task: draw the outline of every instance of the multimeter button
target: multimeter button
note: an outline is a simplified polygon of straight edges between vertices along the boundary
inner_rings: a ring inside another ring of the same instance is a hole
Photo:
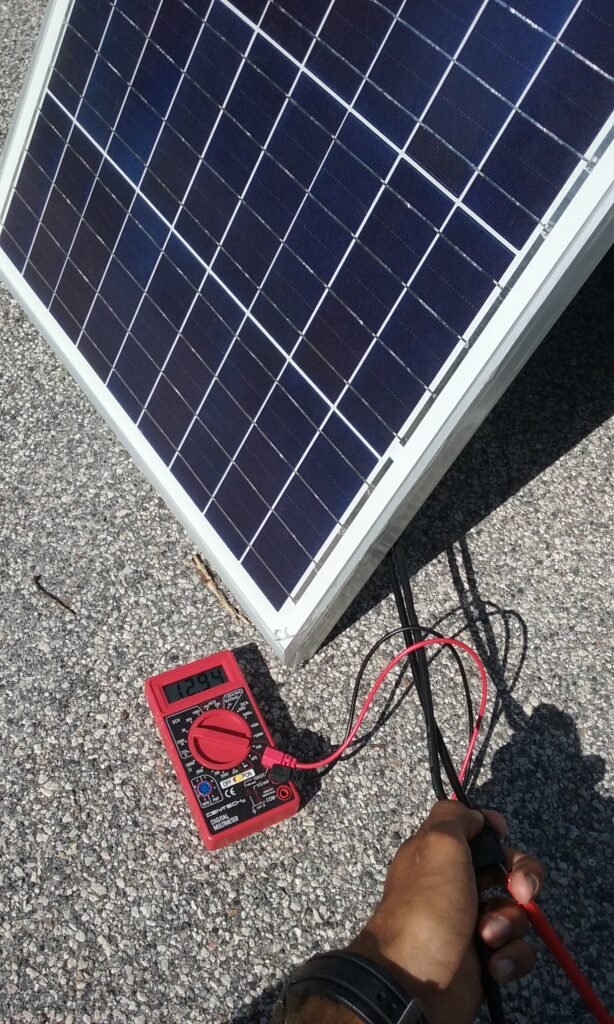
[[[216,770],[225,770],[236,766],[246,759],[251,749],[252,735],[250,726],[240,714],[223,709],[213,709],[202,714],[193,722],[188,734],[188,746],[193,757],[204,766]]]
[[[204,781],[199,783],[197,788],[199,793],[203,796],[209,796],[211,793],[213,788],[210,782]]]

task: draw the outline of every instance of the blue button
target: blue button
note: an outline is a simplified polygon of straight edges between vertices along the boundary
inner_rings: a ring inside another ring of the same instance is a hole
[[[197,788],[199,793],[204,796],[207,796],[211,794],[213,788],[211,783],[208,781],[203,781],[199,783]]]

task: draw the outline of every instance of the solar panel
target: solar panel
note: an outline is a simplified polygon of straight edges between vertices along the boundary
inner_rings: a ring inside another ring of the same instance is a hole
[[[607,247],[613,202],[614,16],[604,0],[291,0],[52,0],[4,158],[0,180],[0,273],[280,655],[290,662],[309,656]]]

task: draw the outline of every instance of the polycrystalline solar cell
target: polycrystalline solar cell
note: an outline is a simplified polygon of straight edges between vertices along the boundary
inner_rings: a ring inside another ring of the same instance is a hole
[[[506,2],[369,0],[302,3],[297,0],[160,0],[74,0],[3,222],[1,248],[272,606],[280,610],[332,540],[416,412],[437,398],[438,381],[463,353],[488,304],[502,297],[506,274],[544,227],[547,212],[612,110],[611,16],[603,0]]]

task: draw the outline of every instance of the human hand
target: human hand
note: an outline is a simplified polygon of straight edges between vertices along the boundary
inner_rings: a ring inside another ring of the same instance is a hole
[[[472,1024],[483,998],[481,968],[474,942],[476,930],[492,952],[487,967],[494,980],[503,983],[527,975],[534,966],[535,952],[523,939],[530,925],[524,910],[512,900],[505,897],[479,902],[478,891],[493,885],[494,878],[477,883],[468,842],[481,831],[485,820],[502,839],[507,834],[507,824],[498,812],[470,810],[455,801],[439,801],[417,833],[400,847],[389,868],[382,899],[368,923],[349,949],[377,961],[387,968],[411,994],[419,999],[430,1024]],[[504,847],[511,894],[521,904],[537,896],[543,882],[543,867],[529,855]]]

